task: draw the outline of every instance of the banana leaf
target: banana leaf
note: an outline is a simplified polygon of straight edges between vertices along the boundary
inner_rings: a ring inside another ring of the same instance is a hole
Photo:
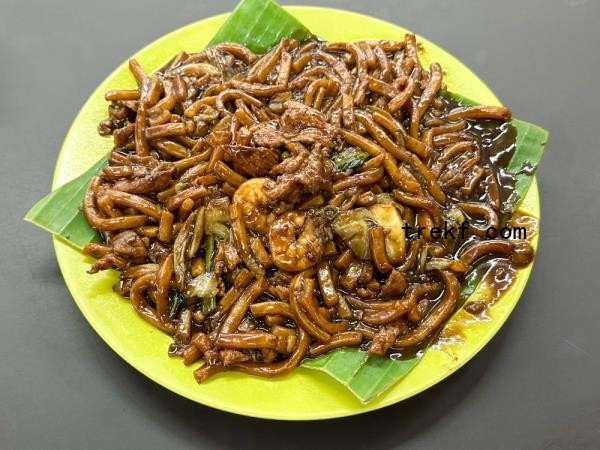
[[[323,371],[338,381],[362,402],[366,403],[382,393],[409,373],[420,361],[424,352],[419,352],[415,357],[404,359],[391,359],[372,355],[355,348],[341,348],[314,359],[303,361],[303,367]],[[210,45],[227,41],[237,42],[246,45],[256,53],[263,53],[276,44],[284,37],[303,39],[311,36],[310,31],[272,0],[242,0],[212,40]],[[79,209],[85,190],[90,179],[107,162],[104,157],[82,175],[60,187],[39,201],[27,214],[25,219],[80,248],[97,236],[86,222]],[[517,188],[523,199],[532,180],[532,172],[539,162],[547,136],[545,130],[514,118],[512,123],[518,129],[517,148],[508,168],[517,174]],[[472,275],[463,282],[461,296],[462,303],[476,288],[480,280]]]
[[[238,5],[208,45],[209,46],[224,42],[235,42],[243,44],[256,53],[263,54],[285,37],[303,40],[312,36],[309,30],[294,17],[272,0],[243,0]]]
[[[24,219],[40,227],[71,244],[79,248],[96,239],[98,234],[87,222],[80,209],[86,189],[90,180],[107,162],[107,156],[104,156],[80,176],[68,182],[44,197],[29,210]]]

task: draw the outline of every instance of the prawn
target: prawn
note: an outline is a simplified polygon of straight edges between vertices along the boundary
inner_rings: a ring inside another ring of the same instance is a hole
[[[250,230],[263,235],[267,233],[271,225],[275,220],[275,215],[270,207],[270,200],[265,191],[265,182],[271,181],[266,178],[253,178],[241,184],[235,192],[233,198],[233,204],[239,205],[245,225]]]
[[[274,264],[280,269],[293,272],[302,271],[311,267],[318,263],[323,255],[325,240],[324,225],[322,220],[303,211],[291,211],[283,214],[272,224],[269,230],[269,245]]]

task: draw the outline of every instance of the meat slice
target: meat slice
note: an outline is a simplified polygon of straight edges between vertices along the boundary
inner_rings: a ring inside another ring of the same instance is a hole
[[[232,160],[234,170],[244,175],[255,177],[261,177],[267,175],[274,166],[278,164],[279,160],[279,152],[273,148],[263,147],[257,147],[238,145],[224,145],[226,155]]]
[[[174,168],[159,169],[157,168],[148,174],[138,178],[119,180],[114,184],[113,189],[134,194],[144,194],[154,192],[158,192],[164,190],[171,185],[173,176],[175,172]]]
[[[124,259],[118,256],[113,253],[109,253],[96,260],[88,271],[89,274],[94,274],[100,271],[116,268],[117,269],[124,269],[128,263]]]
[[[234,364],[251,360],[250,356],[240,351],[231,349],[225,349],[219,351],[219,356],[224,366],[228,366]]]
[[[120,233],[112,239],[112,245],[115,254],[126,257],[135,258],[145,258],[148,254],[147,249],[139,235],[131,230],[127,230]]]
[[[403,294],[406,289],[407,285],[406,276],[401,272],[395,269],[389,274],[389,275],[384,284],[381,293],[381,297],[390,297],[397,296]]]
[[[315,194],[320,193],[327,194],[332,192],[332,186],[333,166],[325,149],[319,145],[315,145],[306,159],[306,163],[297,170],[292,172],[287,172],[277,177],[276,183],[271,183],[266,188],[266,195],[275,200],[279,200],[292,194],[294,191],[299,190],[304,193]],[[299,153],[298,157],[302,157]]]
[[[339,141],[339,129],[328,123],[323,113],[315,109],[295,101],[286,101],[284,105],[285,110],[278,122],[276,121],[262,122],[251,127],[252,139],[254,145],[275,148],[297,142],[308,145],[317,144],[330,148],[334,147]]]
[[[250,131],[252,134],[252,140],[253,144],[260,147],[277,148],[285,145],[287,141],[283,134],[279,129],[277,121],[270,121],[268,122],[262,122],[250,127]]]
[[[325,116],[322,112],[297,101],[290,100],[284,103],[285,111],[280,119],[281,128],[284,133],[296,134],[308,128],[320,129],[332,133],[336,133],[336,127],[328,123]]]
[[[299,171],[306,163],[310,155],[309,151],[304,145],[297,143],[296,146],[297,146],[295,155],[287,158],[272,168],[270,174],[273,175],[279,175],[287,173],[291,173]]]
[[[379,329],[373,338],[368,351],[369,353],[384,356],[394,343],[397,337],[402,333],[406,332],[407,328],[405,321],[398,321],[398,322],[380,327]]]

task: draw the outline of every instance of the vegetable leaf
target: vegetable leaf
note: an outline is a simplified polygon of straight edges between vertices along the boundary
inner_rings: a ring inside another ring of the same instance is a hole
[[[79,208],[90,180],[107,162],[107,156],[105,156],[78,177],[70,181],[47,195],[39,201],[29,210],[24,219],[62,238],[73,245],[80,248],[97,237],[97,232],[90,226]]]
[[[286,11],[273,0],[242,0],[235,9],[211,41],[208,46],[228,41],[242,43],[256,53],[265,53],[283,38],[288,37],[303,40],[312,36],[311,32],[294,17]]]
[[[208,234],[205,243],[205,266],[207,271],[211,271],[213,268],[215,252],[215,238],[213,234]]]
[[[169,316],[172,320],[175,317],[180,307],[184,302],[184,296],[174,289],[170,289],[168,297],[169,301]]]
[[[356,169],[363,165],[366,161],[370,159],[370,156],[367,152],[356,147],[348,147],[331,156],[331,160],[336,170],[342,172],[351,169]]]
[[[207,271],[212,271],[214,264],[215,250],[215,236],[211,234],[208,234],[205,243],[205,266]],[[208,314],[216,308],[216,298],[213,296],[203,298],[201,307],[203,313]]]

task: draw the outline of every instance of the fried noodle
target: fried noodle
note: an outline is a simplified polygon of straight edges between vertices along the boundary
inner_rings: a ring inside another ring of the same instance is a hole
[[[462,277],[487,257],[510,258],[515,265],[528,265],[534,253],[527,241],[486,239],[485,229],[499,224],[507,202],[498,165],[491,160],[475,130],[480,123],[506,124],[512,113],[507,108],[494,106],[462,107],[444,97],[443,70],[437,62],[422,68],[415,36],[407,35],[404,41],[371,41],[340,43],[284,39],[266,55],[258,56],[240,44],[225,43],[191,54],[183,52],[154,74],[147,74],[135,59],[129,65],[138,89],[107,91],[109,117],[99,124],[99,132],[115,139],[108,164],[89,184],[82,209],[89,224],[101,232],[103,244],[91,243],[84,250],[97,259],[89,272],[111,269],[121,272],[117,290],[144,320],[174,337],[168,354],[182,357],[186,366],[202,359],[206,362],[194,374],[199,383],[224,369],[270,377],[286,374],[307,357],[314,357],[343,346],[357,346],[378,355],[409,351],[425,344],[456,309]],[[471,224],[466,238],[432,236],[431,228],[447,223],[456,226],[468,217]],[[405,234],[404,225],[424,227],[423,235]]]

